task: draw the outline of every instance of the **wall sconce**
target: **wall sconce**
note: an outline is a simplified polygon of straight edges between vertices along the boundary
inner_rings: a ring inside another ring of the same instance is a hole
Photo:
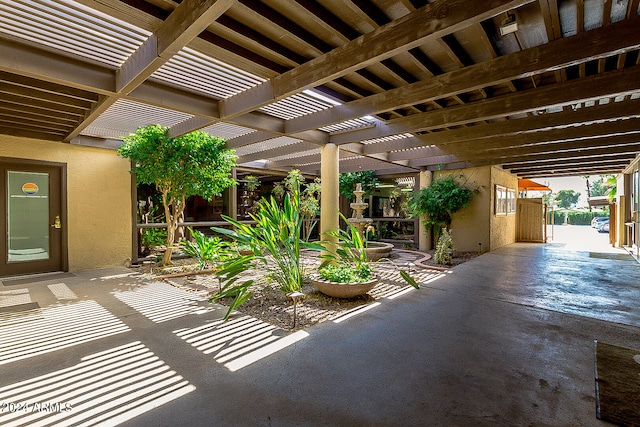
[[[502,37],[506,35],[518,31],[518,26],[515,14],[511,13],[500,23],[500,33]]]

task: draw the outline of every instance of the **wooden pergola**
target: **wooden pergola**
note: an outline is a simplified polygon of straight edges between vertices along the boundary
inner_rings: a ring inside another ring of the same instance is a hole
[[[428,170],[497,165],[523,178],[620,173],[640,152],[640,33],[639,0],[434,0],[135,0],[0,0],[0,134],[109,148],[119,147],[121,138],[144,124],[159,123],[168,126],[174,136],[198,129],[226,138],[239,156],[239,165],[252,170],[287,171],[295,167],[312,176],[320,173],[320,149],[331,142],[339,147],[340,171],[375,170],[379,176],[398,176]]]

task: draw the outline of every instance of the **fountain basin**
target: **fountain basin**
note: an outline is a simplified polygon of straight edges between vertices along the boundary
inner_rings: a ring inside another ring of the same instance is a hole
[[[382,258],[387,258],[389,257],[394,246],[390,243],[380,242],[367,242],[367,246],[364,250],[367,256],[369,261],[375,262]]]

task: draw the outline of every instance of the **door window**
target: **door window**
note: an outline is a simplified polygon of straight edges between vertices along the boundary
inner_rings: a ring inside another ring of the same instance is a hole
[[[49,198],[49,175],[45,173],[40,173],[17,171],[7,171],[7,199],[8,262],[17,262],[49,259],[50,255]]]

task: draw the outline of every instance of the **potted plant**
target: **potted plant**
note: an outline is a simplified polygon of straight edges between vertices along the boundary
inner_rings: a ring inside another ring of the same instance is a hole
[[[348,224],[348,231],[339,229],[335,232],[328,232],[329,235],[338,239],[338,244],[328,241],[322,242],[328,250],[326,254],[320,255],[323,260],[317,274],[310,276],[311,282],[324,294],[338,298],[351,298],[362,295],[370,291],[379,281],[379,276],[375,274],[374,267],[377,262],[370,262],[364,249],[367,245],[355,226]],[[418,289],[420,285],[405,271],[400,269],[400,274],[406,282]]]

